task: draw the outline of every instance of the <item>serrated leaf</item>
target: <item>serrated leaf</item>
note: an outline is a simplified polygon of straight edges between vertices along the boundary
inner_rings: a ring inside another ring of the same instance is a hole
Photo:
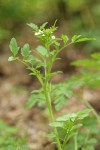
[[[62,36],[61,37],[65,45],[67,43],[68,39],[67,35],[62,34]]]
[[[28,101],[26,105],[26,108],[31,108],[36,104],[40,107],[44,105],[45,103],[45,96],[42,88],[38,90],[33,90],[32,93],[32,95],[30,96]]]
[[[53,122],[49,124],[50,126],[55,127],[63,127],[64,123],[60,122]]]
[[[91,111],[90,109],[86,109],[82,110],[78,112],[77,113],[77,118],[79,119],[83,119],[88,116]]]
[[[16,40],[15,38],[12,38],[10,42],[10,43],[9,47],[14,56],[14,58],[17,54],[19,50],[19,46],[18,48]]]
[[[72,114],[63,115],[57,118],[57,121],[65,121],[66,122],[68,120],[76,120],[74,119],[78,116],[74,113]]]
[[[47,49],[43,46],[39,46],[35,49],[43,56],[48,56],[48,54]]]
[[[53,102],[54,100],[56,110],[62,109],[61,108],[62,106],[67,104],[67,99],[72,97],[73,95],[72,87],[73,89],[72,85],[73,84],[71,84],[67,82],[68,83],[62,83],[56,84],[52,86],[52,91],[51,95],[53,98]]]
[[[45,28],[45,27],[48,23],[49,22],[44,22],[46,23],[43,23],[40,27],[41,30]]]
[[[80,42],[92,40],[97,40],[94,38],[81,38],[77,40],[76,41],[76,42]]]
[[[72,130],[78,130],[81,126],[82,128],[82,124],[80,123],[75,125],[72,127]]]
[[[85,59],[83,60],[79,60],[72,63],[71,64],[76,66],[80,66],[87,67],[94,66],[96,62],[94,61],[96,60],[89,59]]]
[[[29,23],[31,24],[26,24],[34,30],[37,31],[39,30],[37,25],[33,24],[35,23]]]
[[[32,55],[29,55],[29,56],[26,61],[33,65],[38,62],[39,62],[41,61]]]
[[[21,53],[23,57],[25,57],[29,56],[29,55],[31,51],[30,52],[30,48],[29,44],[25,44],[21,50]]]
[[[31,63],[33,66],[36,62],[35,57],[31,55],[27,58],[27,62]]]
[[[34,95],[34,94],[30,96],[27,103],[26,104],[26,108],[32,108],[37,102],[37,100],[35,96]]]
[[[55,101],[55,108],[56,110],[60,110],[62,107],[63,106],[65,105],[65,100],[64,96],[60,96],[62,97],[57,98],[57,101]]]
[[[89,109],[84,109],[86,110],[82,110],[76,113],[68,114],[67,115],[63,115],[57,118],[57,121],[63,121],[72,120],[73,121],[77,119],[78,120],[83,119],[88,116],[89,112],[91,112],[91,110]]]
[[[71,98],[73,94],[73,91],[70,90],[66,92],[65,95],[67,98]]]
[[[45,66],[46,65],[42,62],[41,62],[37,64],[36,69],[40,68],[41,67]]]
[[[53,40],[54,46],[57,50],[60,46],[60,43],[56,41],[54,41]]]
[[[77,42],[75,41],[81,37],[81,35],[74,35],[71,40],[73,42]]]

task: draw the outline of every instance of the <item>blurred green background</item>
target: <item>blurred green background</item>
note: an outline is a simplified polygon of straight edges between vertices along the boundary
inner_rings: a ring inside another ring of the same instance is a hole
[[[30,23],[31,22],[35,23],[39,25],[47,21],[49,22],[49,25],[52,25],[57,18],[58,21],[57,26],[60,27],[61,32],[68,34],[70,36],[74,34],[80,34],[84,36],[91,37],[93,37],[97,39],[96,41],[85,43],[85,45],[83,45],[83,49],[87,52],[91,52],[95,50],[99,50],[100,36],[100,1],[98,0],[47,0],[4,0],[0,0],[0,49],[3,53],[4,44],[9,43],[11,37],[14,36],[20,36],[25,31],[26,23]],[[24,38],[25,34],[23,37]]]

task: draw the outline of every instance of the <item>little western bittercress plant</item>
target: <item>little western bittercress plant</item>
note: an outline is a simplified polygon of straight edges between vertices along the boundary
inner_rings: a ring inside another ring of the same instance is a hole
[[[47,23],[45,23],[39,27],[36,25],[32,23],[31,23],[27,25],[32,28],[32,29],[37,39],[38,38],[39,39],[42,44],[42,45],[37,46],[35,50],[33,51],[40,57],[37,57],[31,54],[32,50],[30,48],[29,44],[25,44],[21,49],[21,53],[22,57],[20,57],[17,55],[20,49],[20,47],[18,46],[15,38],[12,38],[9,46],[12,53],[12,57],[11,55],[8,60],[10,61],[14,61],[16,60],[24,64],[29,71],[30,69],[30,75],[32,75],[36,76],[40,83],[42,88],[39,90],[33,90],[31,98],[28,104],[31,108],[35,103],[39,103],[39,105],[44,104],[46,103],[49,111],[49,114],[51,121],[50,125],[53,129],[52,133],[48,135],[50,137],[54,139],[54,142],[59,150],[65,150],[66,148],[67,143],[71,137],[75,139],[75,150],[77,150],[77,140],[76,136],[79,129],[82,125],[81,120],[82,120],[86,117],[87,117],[90,111],[89,109],[83,110],[76,113],[69,114],[61,116],[56,119],[55,120],[52,104],[53,101],[57,109],[58,109],[62,106],[64,97],[70,97],[72,93],[65,91],[60,91],[56,92],[55,88],[52,86],[51,79],[53,75],[60,73],[60,71],[56,72],[52,72],[52,67],[55,61],[59,60],[60,59],[56,56],[65,48],[69,45],[75,43],[81,42],[89,40],[95,40],[92,38],[84,38],[80,35],[74,35],[71,39],[70,41],[67,35],[62,34],[59,38],[54,35],[54,31],[58,30],[54,23],[53,27],[47,28],[45,28],[45,27]],[[40,71],[41,66],[43,68],[43,72]],[[61,43],[62,40],[63,45],[59,43]]]

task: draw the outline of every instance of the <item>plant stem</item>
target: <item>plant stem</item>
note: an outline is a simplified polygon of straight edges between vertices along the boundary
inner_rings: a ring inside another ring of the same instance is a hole
[[[63,150],[64,150],[65,147],[69,137],[68,136],[70,135],[67,134],[64,140],[63,146]]]
[[[60,52],[68,46],[74,43],[72,42],[71,42],[67,44],[62,47],[58,52]]]
[[[73,124],[72,124],[66,134],[63,145],[63,150],[64,150],[65,147],[68,141],[71,129],[72,129]]]
[[[75,150],[79,149],[78,148],[77,141],[77,133],[74,138],[75,144]]]
[[[100,124],[100,118],[96,111],[87,100],[85,100],[82,96],[78,94],[78,95],[80,98],[88,108],[92,109],[92,111],[94,115],[97,119]]]
[[[54,117],[51,103],[51,99],[50,94],[48,88],[48,82],[47,82],[44,88],[44,92],[46,99],[47,104],[50,116],[51,122],[54,122],[55,121]],[[56,134],[56,138],[55,138],[58,148],[58,150],[62,150],[59,138],[58,137],[58,133],[56,127],[54,127],[54,133]]]
[[[51,71],[52,66],[53,64],[52,59],[50,55],[50,47],[51,46],[47,45],[45,46],[48,52],[49,56],[49,63],[47,67],[47,63],[45,59],[44,61],[45,67],[44,68],[45,78],[44,82],[44,86],[43,87],[46,100],[47,106],[49,111],[51,122],[54,122],[55,121],[53,112],[52,107],[51,100],[50,91],[51,93],[50,88],[49,79],[47,77],[47,73],[48,75]],[[56,136],[55,139],[56,142],[58,147],[58,150],[62,150],[61,144],[58,136],[58,132],[56,127],[53,128],[53,129]]]

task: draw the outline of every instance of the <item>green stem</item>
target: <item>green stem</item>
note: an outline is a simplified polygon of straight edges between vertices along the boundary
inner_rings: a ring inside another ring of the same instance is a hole
[[[75,150],[78,150],[77,139],[77,133],[74,138],[75,146]]]
[[[69,134],[67,134],[64,140],[63,146],[63,150],[64,150],[65,147],[69,137]]]
[[[72,44],[72,42],[70,43],[63,46],[65,47],[63,47],[58,51],[54,57],[55,58],[52,58],[49,51],[50,51],[49,47],[50,49],[49,45],[45,45],[46,48],[48,52],[49,58],[49,63],[47,68],[47,63],[45,59],[44,61],[45,65],[44,69],[45,75],[45,79],[44,82],[45,82],[43,87],[44,89],[44,93],[45,95],[48,108],[51,120],[53,123],[55,121],[54,117],[51,103],[50,91],[49,87],[50,89],[49,82],[49,81],[46,77],[47,77],[47,73],[48,75],[51,71],[53,63],[58,53],[60,52],[66,47],[71,44]],[[63,150],[63,148],[62,147],[59,139],[58,136],[57,128],[55,126],[54,128],[54,132],[56,136],[55,140],[57,144],[58,148],[58,150]],[[67,136],[64,143],[64,148],[66,144],[66,143],[68,139],[68,138]]]
[[[67,44],[62,47],[59,51],[60,52],[68,46],[74,43],[72,42],[71,42]]]
[[[67,132],[67,133],[64,140],[63,146],[63,150],[64,150],[65,147],[68,141],[71,129],[72,129],[73,124],[72,124]]]
[[[100,124],[100,118],[96,111],[87,100],[85,100],[82,96],[78,94],[78,95],[80,98],[88,108],[92,109],[92,111],[94,115],[97,119]]]
[[[49,70],[47,70],[47,63],[45,59],[44,61],[45,65],[44,69],[45,75],[44,86],[43,87],[46,100],[47,106],[49,111],[51,122],[54,122],[55,121],[53,112],[52,107],[51,100],[50,91],[50,87],[49,80],[45,77],[47,77],[47,74],[51,72],[52,64],[52,63],[49,64],[48,67]],[[58,137],[58,133],[56,127],[53,128],[53,129],[56,136],[55,139],[56,142],[58,147],[58,150],[62,150],[61,144],[59,138]],[[49,55],[49,60],[51,63],[51,61],[50,52]],[[47,45],[46,47],[49,53],[49,48]]]
[[[50,64],[48,69],[48,73],[50,73],[52,68],[53,62],[54,62],[56,57],[63,49],[72,44],[72,42],[69,43],[65,45],[60,49],[57,51],[53,58],[51,56],[50,59]],[[49,55],[50,57],[50,54]]]
[[[46,99],[47,104],[50,116],[51,122],[54,122],[55,121],[54,117],[51,103],[51,99],[50,94],[48,90],[49,87],[47,86],[48,84],[47,82],[44,88],[44,92]],[[54,127],[54,133],[57,135],[55,139],[58,147],[58,150],[62,150],[60,141],[58,137],[58,133],[56,127]]]

